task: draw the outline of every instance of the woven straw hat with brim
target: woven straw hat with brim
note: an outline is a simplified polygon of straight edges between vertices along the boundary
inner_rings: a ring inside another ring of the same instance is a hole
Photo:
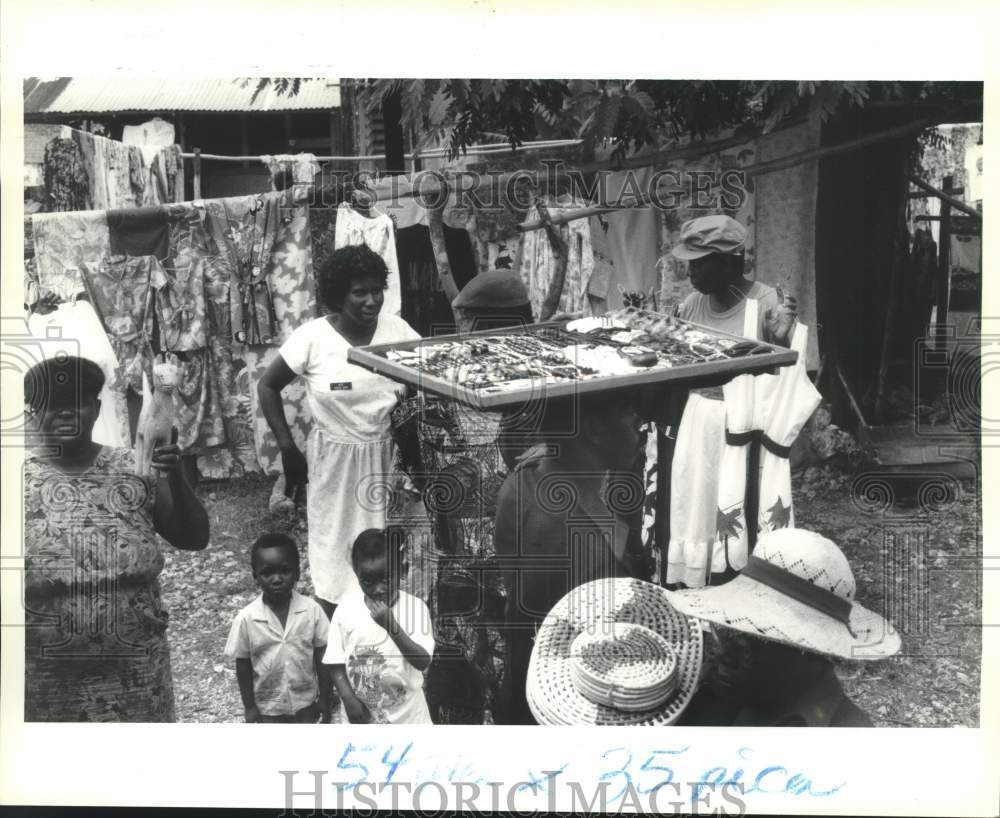
[[[527,675],[526,696],[531,710],[539,724],[556,725],[661,726],[673,725],[691,700],[697,686],[702,660],[702,631],[698,620],[682,615],[670,605],[664,588],[632,578],[608,578],[585,583],[573,589],[552,608],[537,632]],[[616,689],[595,697],[581,687],[579,675],[593,659],[585,651],[601,645],[611,649],[607,661],[590,668],[606,678],[593,680],[596,686],[611,680]],[[621,700],[622,706],[615,708],[597,699]],[[662,678],[650,678],[650,667],[656,673],[662,672]],[[642,702],[656,701],[653,706],[641,707]],[[664,695],[653,696],[655,687]]]
[[[761,536],[747,565],[736,578],[722,586],[667,592],[671,605],[685,614],[748,634],[816,653],[848,659],[882,659],[897,653],[901,644],[899,635],[887,619],[855,602],[856,583],[846,557],[832,541],[816,533],[800,529],[780,529]]]

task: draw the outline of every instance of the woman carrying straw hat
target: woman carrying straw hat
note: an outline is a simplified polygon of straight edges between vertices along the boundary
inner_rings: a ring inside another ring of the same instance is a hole
[[[900,636],[886,619],[855,602],[856,581],[844,554],[834,543],[818,534],[800,529],[779,529],[762,536],[745,569],[725,586],[667,592],[670,603],[680,612],[710,623],[720,648],[716,678],[700,690],[678,723],[692,725],[798,726],[817,727],[871,727],[871,718],[845,695],[835,671],[833,659],[870,660],[892,657],[900,648]]]

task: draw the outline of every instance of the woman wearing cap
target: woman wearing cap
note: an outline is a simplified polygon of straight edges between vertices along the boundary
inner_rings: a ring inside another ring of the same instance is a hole
[[[363,244],[336,249],[317,273],[319,296],[330,313],[298,327],[286,341],[258,384],[258,394],[265,418],[280,447],[288,495],[308,480],[309,563],[316,596],[329,617],[344,595],[358,586],[350,560],[350,549],[357,535],[368,528],[385,528],[387,507],[386,478],[393,470],[394,449],[389,416],[405,390],[403,386],[347,361],[350,347],[415,340],[420,337],[401,317],[383,312],[389,271],[382,257]],[[291,435],[280,392],[297,377],[303,377],[314,424],[307,445],[307,454],[302,453]]]
[[[91,439],[105,378],[99,365],[87,359],[62,355],[35,365],[24,378],[31,451],[25,463],[25,717],[25,721],[96,721],[173,722],[174,704],[166,630],[167,623],[157,579],[164,563],[156,534],[183,550],[201,550],[208,544],[208,517],[184,477],[177,444],[159,445],[152,453],[156,479],[136,476],[130,450],[105,448]]]
[[[669,601],[679,612],[710,623],[718,641],[717,666],[684,714],[680,724],[709,726],[730,725],[760,726],[855,727],[873,726],[870,718],[845,695],[832,660],[872,660],[892,657],[900,648],[900,636],[883,617],[855,602],[856,582],[845,555],[833,542],[815,533],[799,529],[780,529],[763,535],[744,570],[726,586],[667,592]]]
[[[677,429],[677,441],[672,466],[671,527],[666,576],[668,584],[694,587],[727,581],[742,564],[745,548],[730,552],[728,539],[719,531],[719,518],[730,509],[719,509],[727,417],[721,384],[732,378],[727,377],[688,394]],[[679,306],[676,313],[682,319],[745,338],[789,347],[796,320],[796,300],[765,284],[744,277],[745,227],[727,215],[713,215],[690,220],[682,226],[679,243],[670,251],[675,258],[688,262],[688,273],[695,290]],[[757,345],[749,342],[734,349],[744,353],[752,352]]]
[[[683,319],[736,335],[741,335],[788,347],[797,314],[797,303],[795,298],[758,281],[751,281],[745,277],[744,248],[747,234],[744,226],[730,216],[715,215],[691,219],[682,226],[679,243],[670,252],[677,259],[688,262],[688,275],[696,292],[690,294],[678,308],[678,315]],[[749,299],[758,301],[758,319],[752,335],[746,333],[745,316]]]

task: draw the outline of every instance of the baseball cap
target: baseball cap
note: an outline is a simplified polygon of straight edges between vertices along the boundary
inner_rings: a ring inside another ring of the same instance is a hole
[[[671,253],[674,257],[686,261],[704,257],[712,253],[740,254],[743,250],[747,234],[746,228],[733,218],[723,215],[713,215],[693,219],[683,223],[680,234],[680,243],[672,248]]]

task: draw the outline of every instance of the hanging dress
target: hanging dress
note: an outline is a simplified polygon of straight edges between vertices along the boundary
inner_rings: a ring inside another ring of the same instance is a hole
[[[335,230],[335,249],[364,244],[384,259],[389,273],[382,314],[399,316],[402,308],[400,279],[393,222],[389,216],[372,207],[371,216],[364,216],[346,203],[342,203],[337,210]]]

